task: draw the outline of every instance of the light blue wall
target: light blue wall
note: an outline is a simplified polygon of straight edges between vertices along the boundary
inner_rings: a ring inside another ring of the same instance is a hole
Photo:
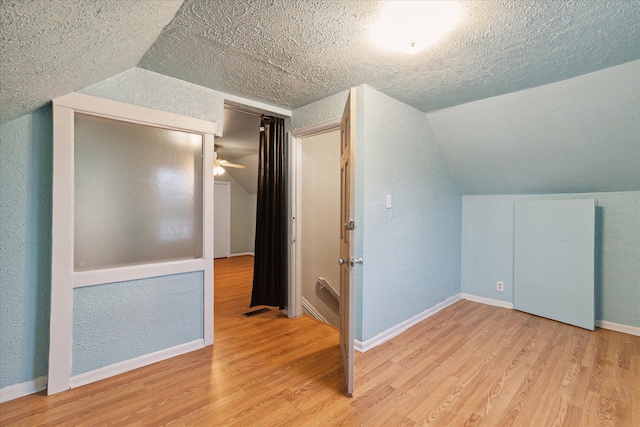
[[[363,257],[364,265],[355,267],[355,338],[364,341],[460,292],[461,211],[462,207],[461,195],[425,116],[422,112],[381,93],[366,85],[361,85],[356,88],[356,169],[355,217],[356,223],[354,249],[356,258]],[[292,128],[314,124],[342,115],[347,92],[341,93],[293,111]],[[393,208],[385,209],[386,194],[392,194]]]
[[[145,107],[218,123],[216,135],[222,135],[223,125],[224,94],[220,92],[140,68],[136,67],[79,91],[80,93]]]
[[[72,374],[76,375],[187,342],[203,338],[204,277],[202,271],[183,274],[165,276],[75,289],[73,293],[73,359]]]
[[[36,111],[0,125],[0,389],[10,385],[22,383],[47,374],[50,302],[51,240],[51,188],[52,166],[52,120],[50,106]]]
[[[288,124],[289,129],[295,129],[319,123],[342,116],[349,93],[347,90],[294,110]],[[357,132],[356,141],[356,187],[355,202],[356,206],[355,219],[356,224],[363,224],[363,175],[364,171],[360,158],[363,154],[362,138],[358,139],[363,130],[363,118],[364,86],[358,86],[356,93],[356,99],[351,101],[356,103],[357,116],[356,121]],[[362,340],[362,292],[363,275],[362,268],[358,266],[354,272],[354,334],[356,339]],[[363,231],[362,227],[357,227],[355,231],[355,237],[354,250],[357,258],[362,252],[362,245]]]
[[[342,116],[349,91],[347,90],[338,93],[318,101],[296,109],[292,112],[292,116],[290,120],[290,128],[295,129],[320,123],[327,120]]]
[[[203,337],[203,289],[202,278],[194,279],[192,272],[182,276],[177,275],[123,283],[117,285],[93,286],[74,291],[74,334],[73,375],[133,357],[167,348]],[[178,114],[214,121],[222,121],[224,98],[217,92],[169,77],[138,68],[134,68],[83,90],[83,93]],[[191,310],[191,315],[185,316],[185,310],[162,310],[172,297]],[[135,326],[110,321],[106,324],[98,323],[117,315],[130,320],[135,319]],[[168,293],[167,284],[175,284],[179,296]],[[165,325],[163,334],[157,330],[158,325]],[[133,295],[140,299],[128,301]],[[167,325],[179,325],[169,329]]]
[[[356,256],[364,256],[365,266],[356,269],[356,339],[365,340],[459,292],[461,282],[463,292],[511,301],[513,234],[513,201],[524,196],[469,196],[461,197],[430,127],[423,114],[366,86],[357,89],[356,221],[363,225],[356,230]],[[47,107],[0,125],[0,354],[0,388],[32,380],[47,373],[50,272],[51,168],[51,109]],[[601,206],[601,251],[597,266],[597,318],[623,324],[640,326],[638,279],[640,275],[639,220],[640,204],[638,192],[602,193],[570,196],[596,198]],[[223,94],[143,70],[134,69],[86,89],[86,93],[213,121],[222,121]],[[297,128],[341,116],[347,92],[342,92],[294,111],[290,127]],[[506,291],[499,296],[495,291],[496,276],[504,277]],[[388,211],[383,205],[387,194],[394,196],[394,207]],[[632,120],[637,110],[631,110],[626,120]],[[167,336],[166,348],[176,344]],[[108,302],[100,308],[107,310]]]
[[[462,292],[474,295],[511,302],[513,297],[513,241],[514,201],[529,199],[570,199],[591,198],[597,200],[596,225],[596,319],[632,326],[640,327],[640,191],[631,192],[537,195],[463,196],[462,236]],[[496,280],[505,281],[505,292],[496,292]]]
[[[364,260],[362,284],[362,335],[359,339],[366,340],[426,310],[460,292],[460,269],[462,197],[430,126],[423,113],[367,86],[359,87],[358,108],[362,107],[358,119],[362,125],[358,127],[357,182],[364,180],[356,192],[362,191],[361,226],[362,256]],[[386,194],[392,195],[393,205],[391,209],[385,208]]]
[[[52,135],[51,107],[45,108],[0,125],[0,210],[0,225],[2,233],[0,241],[0,388],[23,383],[47,374],[50,302]],[[141,69],[135,68],[81,91],[88,94],[222,123],[224,94]],[[95,286],[82,291],[84,301],[94,300],[103,312],[121,313],[121,301],[130,291],[126,286],[120,288]],[[81,361],[94,357],[102,363],[109,363],[115,354],[130,355],[130,344],[126,339],[113,347],[110,354],[102,358],[92,352],[102,344],[86,342],[73,354],[80,362],[80,367],[74,366],[74,373],[84,371],[88,365]],[[152,338],[148,333],[137,349],[167,348],[178,344],[171,334]],[[192,332],[202,327],[202,316],[197,323],[193,317],[184,318],[180,312],[167,312],[161,323],[193,322],[183,327]],[[161,286],[148,288],[147,307],[152,311],[168,297]],[[203,293],[192,292],[181,295],[186,305],[202,304]],[[193,333],[184,334],[182,343],[193,340]],[[149,324],[154,323],[149,319],[139,321]],[[91,363],[91,369],[100,366]]]
[[[462,196],[462,249],[461,292],[508,302],[513,302],[512,282],[513,274],[513,241],[514,229],[513,212],[514,196]],[[504,281],[504,292],[496,291],[496,281]]]
[[[531,194],[640,191],[640,64],[639,60],[559,82],[449,108],[426,114],[464,194]]]

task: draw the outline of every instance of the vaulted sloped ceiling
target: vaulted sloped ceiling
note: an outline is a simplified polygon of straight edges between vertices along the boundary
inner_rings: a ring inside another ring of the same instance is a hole
[[[206,87],[291,108],[299,107],[363,82],[425,112],[551,83],[640,58],[640,0],[580,0],[576,1],[522,0],[463,1],[463,22],[431,47],[414,56],[381,50],[370,41],[369,32],[384,2],[372,0],[185,0],[54,0],[40,1],[0,0],[0,122],[35,109],[55,97],[90,85],[137,65],[138,66]]]
[[[22,0],[0,0],[0,123],[38,108],[52,99],[98,82],[136,66],[149,47],[153,44],[164,27],[169,23],[180,7],[182,0],[129,0],[125,1],[103,0],[48,0],[44,1]]]
[[[461,24],[430,48],[413,56],[381,49],[372,42],[369,32],[384,2],[369,0],[328,1],[324,0],[186,0],[172,23],[168,25],[140,63],[141,67],[224,92],[265,100],[272,104],[296,108],[359,84],[366,83],[384,93],[426,112],[485,98],[559,81],[640,58],[640,0],[587,0],[569,1],[547,0],[500,0],[463,2],[463,19]]]
[[[428,113],[427,117],[463,194],[523,194],[640,191],[640,60],[559,82]]]
[[[416,56],[380,50],[370,39],[369,32],[384,2],[371,0],[185,0],[0,0],[0,123],[40,107],[53,98],[80,89],[137,66],[212,89],[293,109],[363,83],[425,112],[464,194],[613,191],[639,189],[639,88],[638,76],[624,71],[619,82],[612,67],[640,60],[640,0],[464,0],[462,24]],[[575,78],[595,73],[595,77]]]

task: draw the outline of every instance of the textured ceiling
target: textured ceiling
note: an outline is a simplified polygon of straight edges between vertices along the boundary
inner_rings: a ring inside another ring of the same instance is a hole
[[[474,102],[426,114],[436,137],[463,194],[524,194],[640,191],[640,64],[639,60],[556,83]]]
[[[63,0],[29,1],[0,0],[0,123],[40,107],[54,98],[93,84],[134,67],[179,9],[182,0],[132,0],[122,1],[102,0]]]
[[[141,61],[141,67],[224,92],[263,100],[276,105],[296,108],[363,82],[422,111],[430,111],[562,80],[640,58],[640,0],[591,0],[577,1],[535,0],[469,1],[463,3],[463,23],[417,56],[385,51],[373,45],[367,34],[384,2],[364,0],[337,1],[315,0],[187,0]]]
[[[573,84],[576,77],[640,59],[640,0],[500,0],[463,2],[463,22],[429,48],[416,55],[389,52],[374,46],[367,35],[385,2],[368,0],[185,0],[0,0],[0,123],[34,110],[56,97],[94,84],[137,66],[212,89],[293,109],[363,83],[425,112],[444,111],[442,116],[430,118],[444,151],[465,192],[600,191],[634,188],[638,173],[626,173],[630,159],[637,159],[637,78],[627,76],[624,84],[609,91],[617,95],[611,107],[602,115],[601,100],[608,95],[597,90],[610,87],[617,78],[596,81],[595,90],[586,83],[579,91],[581,102],[569,107],[565,120],[557,120],[557,111],[544,106],[554,97],[543,86],[555,82]],[[476,117],[499,112],[494,125],[472,124],[465,108],[449,112],[441,109],[536,87],[541,91],[523,95],[525,105],[531,104],[531,118],[515,106],[503,108],[498,99],[471,106]],[[569,145],[580,153],[580,171],[553,175],[549,166],[570,162]],[[526,138],[517,135],[518,129],[548,126],[549,132],[529,130]],[[613,165],[603,172],[595,166],[601,158]],[[532,146],[549,147],[522,160]],[[549,182],[537,177],[538,186],[530,187],[532,174],[543,174]],[[506,176],[512,187],[506,188],[499,181]],[[497,122],[510,124],[509,134]],[[601,131],[571,132],[595,127]],[[583,171],[598,171],[596,179]],[[609,147],[609,156],[602,154],[603,146]],[[504,153],[488,158],[490,151]],[[435,120],[450,124],[440,128]],[[564,146],[566,153],[552,154]],[[536,93],[545,93],[545,99],[538,99]],[[488,175],[494,180],[481,184]],[[229,158],[241,157],[229,151]],[[509,153],[521,153],[511,159]]]

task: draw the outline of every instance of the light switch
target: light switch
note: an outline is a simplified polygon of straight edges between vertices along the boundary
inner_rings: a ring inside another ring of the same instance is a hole
[[[392,207],[392,197],[391,195],[387,195],[386,198],[386,208],[388,209]]]

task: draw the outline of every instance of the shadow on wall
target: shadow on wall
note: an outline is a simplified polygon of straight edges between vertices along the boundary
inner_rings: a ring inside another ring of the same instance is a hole
[[[595,270],[594,274],[595,308],[595,319],[602,319],[603,277],[603,252],[602,248],[603,242],[603,227],[604,211],[601,206],[596,206],[595,219]]]
[[[31,210],[37,217],[33,233],[35,234],[33,243],[37,249],[35,275],[35,280],[37,284],[36,307],[36,332],[34,336],[35,358],[33,362],[34,378],[47,373],[48,366],[51,276],[52,196],[53,149],[53,131],[51,106],[46,106],[32,115],[33,119],[30,125],[30,131],[29,141],[33,141],[30,158],[35,159],[34,182],[29,193],[35,209]]]
[[[34,380],[47,374],[48,364],[51,271],[52,164],[53,155],[52,132],[52,111],[50,105],[0,125],[0,204],[2,212],[0,216],[1,243],[0,256],[0,351],[2,355],[2,363],[0,367],[0,389]]]
[[[319,277],[316,286],[315,292],[317,299],[323,303],[333,314],[331,318],[334,322],[328,320],[326,321],[334,326],[339,327],[339,321],[335,322],[334,318],[339,318],[339,301],[340,297],[336,287],[337,284],[329,283],[324,277]]]

